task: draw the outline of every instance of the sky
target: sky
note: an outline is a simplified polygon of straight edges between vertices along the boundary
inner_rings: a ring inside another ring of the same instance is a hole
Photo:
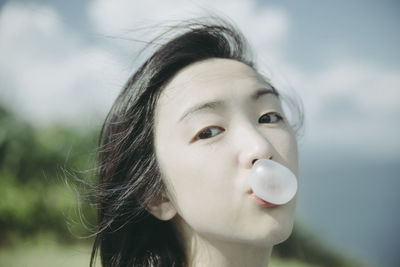
[[[39,0],[35,1],[0,1],[0,103],[35,125],[61,123],[98,127],[122,86],[143,59],[135,57],[144,44],[133,39],[146,40],[155,32],[154,26],[203,15],[211,12],[231,19],[247,37],[254,50],[259,69],[267,75],[279,90],[302,100],[305,116],[304,132],[300,141],[300,153],[305,196],[300,198],[299,218],[307,224],[312,225],[338,248],[350,243],[350,250],[361,257],[374,252],[381,244],[373,244],[358,251],[355,247],[383,237],[394,238],[386,241],[393,242],[400,235],[393,224],[383,232],[382,224],[370,222],[364,230],[374,232],[369,239],[346,240],[346,236],[359,230],[358,226],[373,217],[386,221],[400,222],[399,217],[394,215],[395,209],[394,203],[400,200],[393,188],[400,186],[398,171],[400,164],[400,118],[400,37],[400,3],[394,0],[317,1],[313,0],[263,1],[216,0],[196,1],[173,0],[169,1],[101,0],[82,1]],[[375,211],[364,209],[364,217],[353,217],[349,226],[345,224],[340,229],[333,223],[322,219],[329,206],[337,202],[337,194],[343,194],[343,205],[337,216],[350,216],[371,201]],[[400,260],[398,256],[377,251],[371,257],[372,261],[389,265]],[[326,200],[318,201],[322,206],[314,203],[317,198]],[[343,183],[349,185],[343,193]]]

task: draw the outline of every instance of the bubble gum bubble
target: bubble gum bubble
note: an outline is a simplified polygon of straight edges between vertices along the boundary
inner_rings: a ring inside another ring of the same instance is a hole
[[[296,194],[298,185],[296,177],[288,168],[272,160],[261,159],[256,161],[252,168],[250,180],[251,186],[254,193],[263,200],[273,204],[281,205],[286,203],[290,201]]]

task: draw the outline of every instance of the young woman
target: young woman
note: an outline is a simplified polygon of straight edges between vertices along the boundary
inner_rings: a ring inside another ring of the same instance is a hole
[[[101,136],[98,203],[99,227],[93,249],[91,266],[99,250],[102,266],[267,266],[273,246],[287,239],[292,230],[296,198],[283,205],[276,205],[266,202],[255,196],[249,182],[250,173],[253,165],[258,159],[266,159],[278,162],[298,174],[297,145],[295,135],[282,110],[280,93],[258,73],[251,58],[244,37],[226,22],[187,24],[184,31],[159,47],[128,81],[113,106],[104,124]]]

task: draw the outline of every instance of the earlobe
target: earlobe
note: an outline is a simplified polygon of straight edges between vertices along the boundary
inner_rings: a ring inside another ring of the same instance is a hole
[[[167,221],[171,219],[175,216],[177,212],[174,206],[171,201],[167,198],[163,197],[164,198],[160,201],[156,203],[148,205],[147,210],[154,216],[160,220]]]

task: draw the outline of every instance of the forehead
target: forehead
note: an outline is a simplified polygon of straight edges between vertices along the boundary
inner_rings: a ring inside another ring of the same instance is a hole
[[[210,59],[192,64],[182,70],[169,82],[160,95],[158,106],[163,107],[170,106],[174,106],[174,110],[179,111],[200,102],[218,100],[237,100],[247,95],[260,88],[271,88],[262,78],[257,72],[247,65],[238,61],[229,59]]]

